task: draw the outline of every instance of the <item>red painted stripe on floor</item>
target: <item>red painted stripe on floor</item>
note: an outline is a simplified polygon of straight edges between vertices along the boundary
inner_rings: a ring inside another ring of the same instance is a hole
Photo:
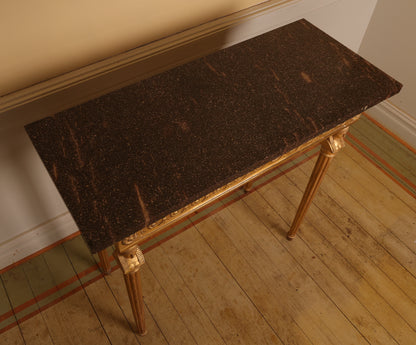
[[[80,235],[79,231],[76,232],[50,245],[26,257],[12,264],[1,269],[0,270],[0,274],[2,274],[7,271],[19,265],[24,263],[35,257],[40,255],[49,250],[63,243],[76,237]]]
[[[62,289],[67,286],[79,280],[83,277],[92,272],[96,271],[99,267],[96,265],[94,265],[67,280],[40,294],[20,305],[14,308],[13,307],[13,311],[9,311],[6,313],[0,316],[0,321],[6,319],[12,315],[18,313],[48,297]],[[41,307],[42,310],[45,307]],[[75,288],[76,289],[79,287]]]
[[[12,316],[13,316],[13,312],[14,311],[10,310],[9,311],[0,316],[0,322],[1,322]]]
[[[18,324],[17,321],[14,321],[14,322],[5,327],[1,329],[0,330],[0,334],[1,334],[16,326]]]
[[[52,306],[76,293],[76,292],[80,291],[89,285],[102,278],[104,276],[100,273],[99,275],[84,283],[63,295],[58,297],[54,300],[49,303],[30,313],[24,316],[18,320],[0,330],[0,334],[27,320]],[[112,272],[119,268],[118,266],[112,268],[111,272]],[[75,276],[75,280],[78,280],[77,277]],[[74,278],[74,277],[70,279],[72,280]],[[14,314],[10,311],[12,315]]]
[[[374,119],[369,115],[365,113],[363,113],[369,121],[370,121],[385,132],[389,135],[394,139],[404,146],[413,153],[415,153],[416,155],[416,149],[411,146],[406,142],[388,129]]]
[[[415,189],[416,189],[416,185],[387,162],[358,139],[356,137],[349,133],[348,136],[350,138],[354,141],[366,151],[395,174],[401,179],[407,183],[410,186]]]
[[[371,163],[379,170],[388,177],[394,182],[402,189],[408,194],[414,198],[416,198],[416,194],[409,190],[402,184],[393,176],[386,171],[370,158],[354,145],[350,143],[351,147],[357,151],[359,153],[366,159]]]

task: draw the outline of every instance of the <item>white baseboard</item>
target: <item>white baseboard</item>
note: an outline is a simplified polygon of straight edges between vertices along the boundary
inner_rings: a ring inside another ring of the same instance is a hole
[[[0,244],[0,269],[4,268],[17,262],[77,232],[78,229],[69,211],[36,227],[18,235]]]
[[[403,140],[412,147],[416,149],[416,119],[412,117],[397,107],[392,103],[388,101],[385,101],[367,111],[369,115],[385,127],[391,131]]]

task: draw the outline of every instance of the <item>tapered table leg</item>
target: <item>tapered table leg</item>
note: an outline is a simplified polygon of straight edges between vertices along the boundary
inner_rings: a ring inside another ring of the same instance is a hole
[[[290,229],[286,237],[290,240],[294,238],[299,227],[319,187],[331,161],[338,151],[340,151],[345,145],[344,137],[348,131],[348,126],[326,140],[322,143],[320,154],[316,163],[305,191]]]
[[[107,275],[111,273],[111,266],[107,249],[106,249],[99,252],[98,251],[99,261],[100,259],[99,264],[101,270],[104,275]]]
[[[141,335],[145,335],[147,331],[145,323],[145,308],[143,299],[141,279],[140,276],[140,268],[144,263],[144,258],[143,254],[137,245],[128,251],[128,252],[120,254],[117,249],[114,254],[118,261],[123,272],[127,290],[131,306],[138,332]]]

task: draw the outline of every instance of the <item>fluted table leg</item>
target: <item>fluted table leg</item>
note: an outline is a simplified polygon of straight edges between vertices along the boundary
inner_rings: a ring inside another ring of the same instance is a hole
[[[144,263],[144,258],[143,254],[137,245],[127,252],[120,254],[116,248],[114,255],[118,261],[123,272],[127,290],[131,306],[138,332],[141,335],[145,335],[147,331],[145,323],[145,308],[143,299],[141,278],[140,277],[140,268]]]
[[[345,145],[344,137],[348,131],[348,126],[324,141],[321,146],[320,154],[312,172],[311,176],[305,191],[290,229],[286,237],[290,240],[294,238],[299,227],[319,187],[332,159]]]

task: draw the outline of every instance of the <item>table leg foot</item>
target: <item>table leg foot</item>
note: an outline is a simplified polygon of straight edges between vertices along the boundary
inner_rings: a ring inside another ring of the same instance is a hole
[[[344,137],[348,131],[348,126],[324,141],[321,146],[320,154],[313,170],[309,181],[290,229],[287,235],[287,240],[292,240],[295,236],[304,217],[323,179],[331,161],[338,151],[339,152],[345,145]]]
[[[114,254],[118,261],[124,274],[124,278],[130,302],[138,333],[143,336],[147,334],[147,331],[145,323],[145,307],[143,299],[141,278],[140,277],[140,268],[144,263],[144,256],[138,246],[135,246],[127,252],[120,254],[117,250]]]
[[[295,233],[291,235],[290,236],[288,232],[287,237],[287,239],[291,241],[292,240],[293,240],[296,234],[296,231]]]

